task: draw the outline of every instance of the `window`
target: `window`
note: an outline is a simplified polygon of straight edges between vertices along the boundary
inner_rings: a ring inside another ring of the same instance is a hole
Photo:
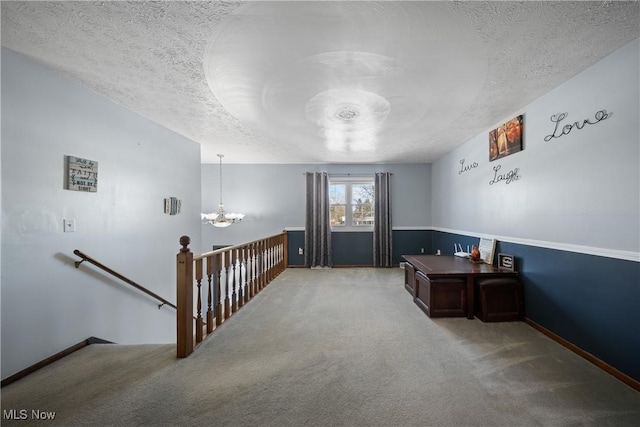
[[[330,179],[329,186],[330,210],[330,224],[332,227],[359,228],[373,227],[375,218],[374,205],[374,184],[373,179],[363,178],[356,180],[343,179]]]

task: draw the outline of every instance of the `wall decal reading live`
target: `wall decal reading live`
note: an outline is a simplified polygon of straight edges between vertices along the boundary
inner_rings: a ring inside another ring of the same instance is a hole
[[[613,113],[607,113],[606,110],[600,110],[595,113],[593,121],[589,119],[583,120],[581,124],[577,121],[571,124],[566,124],[560,129],[560,122],[564,120],[567,117],[568,113],[559,113],[550,117],[550,120],[555,123],[555,128],[552,134],[550,134],[544,137],[544,141],[549,141],[554,138],[558,138],[564,135],[568,135],[573,128],[582,129],[586,124],[592,125],[596,124],[610,117]]]
[[[479,167],[477,162],[473,162],[466,165],[465,164],[466,159],[462,159],[460,160],[461,168],[458,174],[462,174],[464,172],[470,171],[471,169]]]
[[[498,166],[493,167],[494,173],[494,178],[488,183],[491,185],[504,180],[507,185],[514,181],[520,179],[519,168],[515,168],[512,170],[505,174],[500,174],[498,173],[501,168],[501,165],[496,165]]]

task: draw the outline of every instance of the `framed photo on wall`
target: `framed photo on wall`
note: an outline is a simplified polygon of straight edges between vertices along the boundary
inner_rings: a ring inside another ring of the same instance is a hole
[[[515,153],[521,151],[523,148],[523,115],[519,115],[497,127],[489,132],[489,160],[493,161]]]

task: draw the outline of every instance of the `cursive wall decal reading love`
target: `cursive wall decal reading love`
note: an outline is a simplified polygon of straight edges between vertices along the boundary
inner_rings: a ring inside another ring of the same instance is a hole
[[[567,117],[568,113],[559,113],[550,117],[550,120],[555,123],[555,128],[552,134],[545,136],[543,140],[547,142],[554,138],[558,138],[564,135],[568,135],[573,128],[582,129],[586,124],[593,125],[602,121],[610,117],[612,113],[607,113],[606,110],[598,110],[594,116],[594,121],[587,119],[583,120],[581,124],[577,121],[571,124],[566,124],[560,129],[561,124],[559,123]]]

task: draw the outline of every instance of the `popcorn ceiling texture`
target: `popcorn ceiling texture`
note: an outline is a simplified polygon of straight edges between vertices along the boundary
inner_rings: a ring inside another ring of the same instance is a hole
[[[638,2],[237,2],[229,1],[33,2],[2,2],[2,46],[33,58],[65,76],[151,120],[202,144],[202,163],[217,163],[216,153],[225,153],[225,163],[411,163],[432,161],[484,131],[640,35]],[[336,123],[336,110],[352,119]]]

